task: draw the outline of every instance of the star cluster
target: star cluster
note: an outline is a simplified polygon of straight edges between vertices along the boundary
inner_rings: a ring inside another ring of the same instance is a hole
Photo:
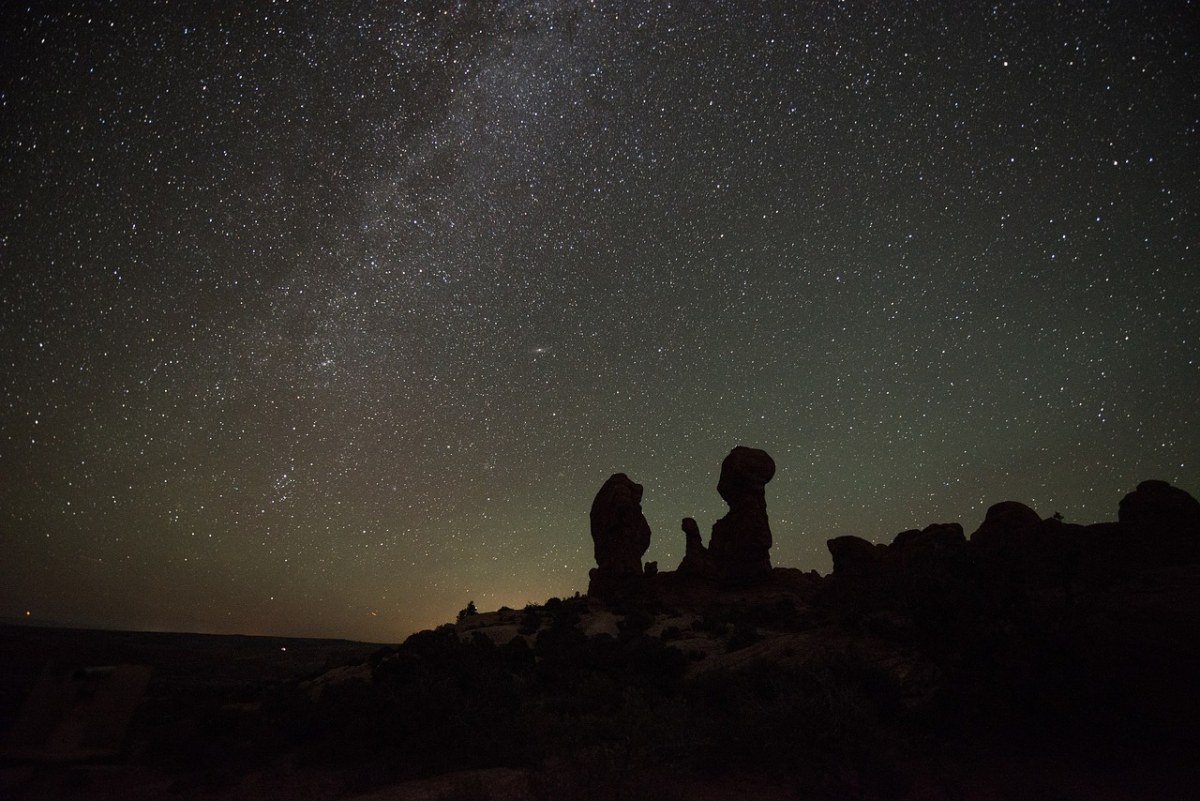
[[[768,490],[777,564],[828,570],[825,539],[850,532],[876,539],[935,521],[960,520],[970,532],[991,503],[1013,498],[1081,523],[1113,518],[1120,497],[1148,477],[1200,491],[1199,75],[1195,2],[658,2],[176,3],[29,3],[0,10],[0,566],[0,617],[138,628],[338,636],[387,641],[448,619],[471,598],[484,609],[583,590],[592,561],[586,511],[597,488],[618,470],[646,485],[643,507],[655,533],[648,558],[669,570],[683,555],[679,518],[695,515],[704,530],[725,511],[714,489],[721,458],[737,443],[766,448],[781,468]]]

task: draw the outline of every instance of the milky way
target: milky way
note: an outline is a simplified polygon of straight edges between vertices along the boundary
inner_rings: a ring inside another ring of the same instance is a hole
[[[642,483],[654,539],[646,558],[672,569],[683,555],[682,516],[710,525],[725,509],[714,489],[721,459],[737,443],[768,449],[780,468],[768,491],[776,564],[828,570],[825,539],[850,532],[878,540],[934,521],[960,520],[970,532],[991,503],[1011,498],[1080,523],[1114,518],[1120,497],[1148,477],[1200,491],[1200,314],[1198,6],[1192,2],[733,3],[27,3],[0,11],[0,365],[0,618],[137,628],[340,636],[388,642],[449,619],[470,600],[487,609],[584,590],[592,558],[586,511],[605,477],[620,470]]]

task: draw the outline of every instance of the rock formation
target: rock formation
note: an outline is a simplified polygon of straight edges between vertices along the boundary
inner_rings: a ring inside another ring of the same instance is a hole
[[[1200,503],[1187,492],[1159,479],[1140,482],[1135,491],[1124,497],[1119,504],[1118,519],[1130,547],[1138,550],[1138,561],[1167,567],[1181,562],[1193,562],[1200,558]]]
[[[718,572],[710,554],[703,544],[698,525],[693,518],[683,518],[681,526],[686,538],[686,549],[684,558],[677,569],[678,573],[700,576],[708,578],[715,577]]]
[[[1153,571],[1185,571],[1200,563],[1200,504],[1186,492],[1161,481],[1144,481],[1120,502],[1119,521],[1080,526],[1054,518],[1043,519],[1027,505],[1012,500],[992,505],[968,543],[959,524],[939,524],[898,534],[888,546],[850,535],[828,541],[834,569],[825,599],[830,606],[854,614],[873,614],[881,611],[902,612],[927,633],[969,627],[972,620],[1010,617],[1025,620],[1034,608],[1059,614],[1075,607],[1080,596],[1112,593],[1114,587],[1139,586],[1132,578]]]
[[[617,473],[608,478],[595,497],[590,512],[590,527],[597,567],[592,570],[590,592],[601,591],[626,577],[643,575],[642,559],[650,543],[651,531],[640,504],[644,488],[622,473]]]
[[[721,578],[733,582],[751,580],[768,574],[771,568],[769,553],[772,541],[765,501],[765,486],[775,474],[775,462],[765,451],[739,446],[733,449],[723,461],[717,490],[730,507],[730,512],[714,524],[708,550]]]
[[[902,552],[915,553],[934,551],[941,551],[960,547],[967,542],[961,524],[955,523],[932,524],[923,529],[916,529],[902,532],[893,539],[893,546]]]
[[[968,608],[972,600],[963,596],[962,583],[970,580],[970,572],[965,565],[968,544],[960,525],[956,523],[941,523],[898,533],[890,545],[876,544],[855,536],[843,536],[828,541],[827,546],[833,558],[834,572],[825,600],[830,606],[861,613],[897,608],[910,615],[919,627],[943,627],[956,612],[956,606]]]
[[[885,560],[886,546],[870,542],[858,536],[846,535],[827,540],[827,547],[832,557],[834,575],[844,576],[868,573],[876,569]]]
[[[1118,518],[1120,523],[1133,527],[1186,528],[1195,529],[1200,528],[1200,503],[1187,492],[1160,480],[1147,480],[1138,484],[1136,490],[1123,498],[1119,505]]]
[[[987,511],[984,520],[971,537],[972,544],[986,552],[997,553],[1026,548],[1033,542],[1042,526],[1042,519],[1034,510],[1022,503],[1015,501],[1006,501],[992,505]]]
[[[1192,561],[1200,557],[1200,503],[1188,493],[1164,481],[1148,480],[1140,483],[1137,488],[1120,502],[1118,516],[1120,524],[1127,529],[1131,538],[1141,546],[1157,553],[1147,554],[1150,560],[1169,565],[1180,560]]]

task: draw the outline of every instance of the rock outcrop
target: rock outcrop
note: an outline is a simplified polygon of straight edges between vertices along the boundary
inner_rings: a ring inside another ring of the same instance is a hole
[[[1166,566],[1181,562],[1193,562],[1200,558],[1200,503],[1187,492],[1161,480],[1148,480],[1140,483],[1134,492],[1126,496],[1119,504],[1119,523],[1129,530],[1130,537],[1142,548],[1148,551],[1145,555],[1149,562]]]
[[[636,483],[623,473],[611,475],[595,496],[590,512],[590,527],[597,567],[591,570],[590,594],[599,590],[602,595],[605,590],[627,578],[643,574],[642,558],[650,544],[651,530],[641,508],[643,486]]]
[[[898,533],[890,544],[877,544],[855,536],[842,536],[828,541],[827,546],[833,558],[834,572],[824,600],[831,606],[856,613],[866,613],[894,608],[910,615],[917,626],[943,626],[954,613],[956,604],[965,608],[973,605],[963,592],[963,583],[971,576],[964,563],[968,545],[961,526],[956,523],[940,523]]]
[[[1192,563],[1200,560],[1200,502],[1185,491],[1159,479],[1140,482],[1135,490],[1121,500],[1118,511],[1119,541],[1114,560],[1126,566],[1170,567],[1182,563]]]
[[[772,539],[765,503],[765,486],[775,474],[775,462],[764,450],[737,446],[723,460],[717,490],[730,508],[729,512],[714,524],[708,550],[722,579],[736,583],[760,578],[771,571],[769,555]]]
[[[1161,481],[1144,481],[1120,502],[1119,521],[1082,526],[1066,523],[1057,517],[1044,519],[1023,502],[1007,501],[990,506],[980,526],[967,541],[959,524],[939,524],[898,534],[888,546],[850,535],[828,541],[834,569],[824,598],[831,607],[856,616],[900,612],[925,632],[944,632],[973,625],[980,619],[1028,620],[1032,614],[1061,615],[1075,608],[1080,596],[1109,593],[1138,576],[1145,583],[1150,571],[1169,571],[1200,563],[1200,503],[1184,491]]]
[[[827,540],[827,547],[832,557],[834,574],[843,576],[869,573],[877,568],[885,557],[886,546],[869,542],[863,538],[852,535],[846,535]]]
[[[1119,504],[1118,519],[1120,523],[1134,528],[1183,529],[1200,533],[1200,503],[1187,492],[1160,480],[1149,480],[1139,483],[1135,491],[1124,497]]]
[[[685,535],[686,545],[685,556],[676,571],[681,574],[712,578],[717,575],[716,567],[710,554],[703,544],[701,536],[697,522],[692,518],[683,518],[681,527]]]
[[[1022,503],[1015,501],[1006,501],[990,506],[981,525],[971,536],[971,542],[977,547],[991,553],[1002,553],[1010,550],[1027,548],[1036,538],[1042,525],[1042,519],[1034,510]]]

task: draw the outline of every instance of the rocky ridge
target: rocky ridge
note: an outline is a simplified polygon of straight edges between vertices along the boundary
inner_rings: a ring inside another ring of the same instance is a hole
[[[658,571],[641,564],[652,537],[641,508],[643,488],[627,475],[616,473],[599,489],[590,511],[595,562],[588,594],[488,612],[466,607],[456,623],[414,634],[399,646],[381,648],[364,664],[332,670],[273,694],[251,726],[246,714],[235,727],[286,738],[291,759],[357,772],[369,764],[376,798],[426,797],[539,799],[790,798],[932,799],[1185,797],[1200,779],[1193,755],[1200,743],[1200,698],[1193,675],[1200,653],[1200,505],[1187,492],[1160,481],[1143,482],[1121,502],[1117,520],[1086,526],[1041,516],[1020,501],[998,502],[969,536],[958,522],[937,522],[876,542],[852,535],[828,541],[834,569],[829,576],[771,565],[765,491],[775,464],[763,451],[743,447],[724,459],[717,489],[730,506],[705,547],[695,519],[681,522],[688,549],[678,569]]]

